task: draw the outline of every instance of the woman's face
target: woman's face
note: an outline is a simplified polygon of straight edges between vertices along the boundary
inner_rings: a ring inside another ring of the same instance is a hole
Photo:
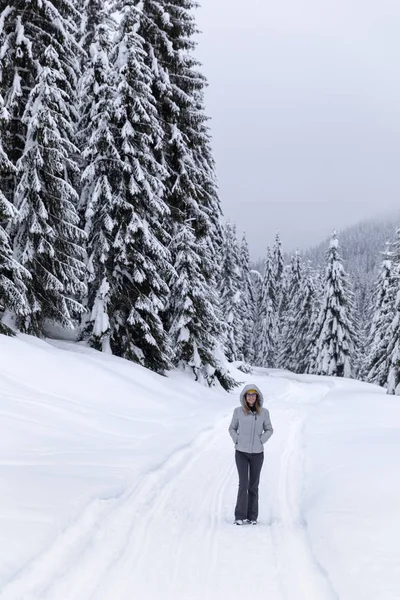
[[[255,403],[257,398],[257,394],[255,393],[246,393],[246,400],[249,406],[253,406]]]

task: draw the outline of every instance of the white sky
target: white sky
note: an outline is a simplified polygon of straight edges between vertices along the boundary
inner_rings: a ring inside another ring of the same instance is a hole
[[[400,208],[400,3],[395,0],[250,0],[200,0],[201,6],[197,12],[197,23],[202,31],[197,52],[210,85],[206,93],[207,111],[210,117],[220,190],[225,216],[247,232],[253,258],[264,254],[265,246],[273,240],[276,230],[280,230],[285,251],[305,247],[319,241],[334,228],[340,228],[363,219]]]

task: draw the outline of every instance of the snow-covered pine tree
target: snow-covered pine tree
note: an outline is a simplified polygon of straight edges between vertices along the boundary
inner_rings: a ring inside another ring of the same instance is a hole
[[[224,344],[225,353],[229,361],[243,360],[242,350],[243,346],[243,323],[240,312],[240,304],[242,300],[241,277],[241,272],[239,251],[235,227],[227,222],[225,229],[220,285],[219,292],[221,311],[225,327]]]
[[[119,138],[118,154],[123,163],[121,183],[115,200],[113,216],[114,230],[112,269],[111,279],[114,297],[110,342],[113,353],[139,363],[158,372],[163,372],[170,367],[171,350],[167,334],[160,317],[165,308],[169,291],[166,281],[170,271],[170,255],[167,246],[169,239],[164,222],[168,216],[169,210],[163,199],[165,181],[167,174],[158,157],[163,135],[151,88],[152,74],[145,61],[144,41],[138,33],[142,6],[131,0],[118,0],[111,6],[111,12],[117,12],[122,16],[111,56],[112,70],[116,72],[117,90],[115,109],[118,120]]]
[[[316,374],[343,377],[351,377],[353,373],[352,363],[353,355],[355,349],[356,331],[353,314],[353,305],[352,294],[346,273],[345,273],[339,253],[339,244],[335,231],[332,236],[327,254],[327,264],[325,278],[324,296],[322,300],[318,323],[313,337],[316,348],[314,371]]]
[[[54,123],[40,124],[37,115],[41,116],[45,105],[60,117],[57,126],[63,128],[54,134],[64,136],[62,143],[69,158],[64,162],[64,169],[59,163],[56,177],[69,181],[76,166],[70,156],[74,151],[70,143],[70,129],[74,120],[74,105],[76,78],[75,56],[78,49],[74,42],[75,22],[78,14],[69,0],[63,0],[27,3],[23,0],[15,0],[12,4],[4,1],[0,21],[1,57],[1,80],[0,87],[10,118],[3,136],[5,149],[13,165],[18,167],[16,175],[8,178],[3,189],[8,199],[16,206],[21,206],[16,227],[12,228],[11,234],[19,236],[18,243],[23,244],[32,257],[38,249],[37,259],[46,253],[40,244],[34,248],[38,238],[33,239],[38,232],[35,222],[27,225],[27,214],[31,209],[40,211],[40,218],[49,219],[44,228],[47,234],[57,237],[62,227],[66,230],[75,220],[75,215],[68,221],[74,210],[72,205],[68,205],[68,215],[55,214],[51,210],[56,207],[45,203],[51,202],[49,184],[45,195],[39,188],[44,182],[29,180],[24,170],[27,165],[27,152],[33,156],[43,142],[46,147],[38,161],[47,157],[46,151],[56,142],[47,133]],[[39,269],[47,280],[52,279],[56,287],[62,283],[56,279],[62,272],[66,273],[71,265],[65,267],[58,251],[63,244],[71,244],[68,249],[64,246],[60,253],[70,255],[72,262],[77,261],[71,271],[78,270],[79,256],[83,250],[74,246],[78,233],[70,229],[69,233],[61,236],[53,265],[57,265],[58,272],[44,274],[51,264],[45,259],[35,261],[35,268]],[[41,334],[44,319],[59,316],[64,324],[71,324],[69,309],[76,313],[79,309],[73,298],[68,298],[69,310],[62,302],[54,309],[49,307],[52,301],[51,294],[47,297],[46,289],[39,292],[48,304],[48,314],[34,323],[30,321],[22,323],[23,328]],[[43,93],[45,75],[52,67],[49,52],[50,46],[55,51],[60,68],[60,75],[49,98],[36,97],[36,102],[32,102],[32,95],[37,93],[40,86]],[[30,292],[27,296],[32,314],[41,312],[40,303],[35,295],[42,283],[33,271],[30,283]],[[27,261],[27,253],[22,261],[23,248],[16,246],[16,255],[22,262]],[[47,174],[47,164],[37,164],[38,173]],[[44,205],[32,207],[42,192]],[[53,217],[59,224],[66,218],[66,224],[60,224],[51,230]],[[61,101],[55,90],[58,86],[65,94]],[[23,191],[22,186],[31,186],[33,196],[29,197],[28,187]],[[69,286],[72,292],[75,282],[75,273]],[[44,140],[38,139],[40,132],[46,132]],[[32,163],[31,176],[35,177],[35,168]],[[26,202],[22,199],[26,191]],[[64,197],[64,208],[68,200]],[[68,105],[64,100],[68,95]],[[50,178],[55,174],[50,170]]]
[[[388,341],[386,355],[386,360],[389,366],[389,371],[386,384],[388,394],[392,394],[400,395],[400,291],[399,287],[400,279],[400,229],[397,229],[395,239],[392,245],[392,271],[393,283],[388,292],[388,300],[390,304],[394,297],[394,315],[387,335]],[[387,342],[384,339],[384,344]]]
[[[368,351],[361,373],[361,378],[369,382],[382,386],[387,384],[390,366],[390,358],[388,355],[388,347],[391,335],[391,325],[394,319],[395,313],[395,301],[397,292],[399,285],[399,274],[393,261],[392,253],[390,248],[390,244],[387,244],[379,276],[376,284],[374,310],[370,329],[368,339],[366,344]]]
[[[119,154],[120,134],[117,125],[117,117],[115,109],[116,75],[110,68],[108,56],[111,49],[112,25],[105,16],[95,31],[92,44],[89,48],[89,59],[80,85],[81,97],[81,114],[78,139],[82,152],[82,165],[83,169],[80,208],[88,240],[87,245],[88,267],[88,296],[83,304],[89,308],[83,319],[83,336],[91,346],[99,350],[110,351],[110,324],[116,302],[116,292],[113,279],[113,249],[115,225],[115,210],[123,185],[124,163]]]
[[[16,218],[17,212],[15,208],[7,199],[0,188],[0,333],[11,335],[13,331],[1,320],[5,313],[10,311],[16,315],[22,316],[26,316],[29,312],[25,294],[27,289],[25,283],[29,278],[29,274],[13,257],[10,239],[7,230]],[[14,174],[15,168],[7,156],[3,148],[2,141],[2,136],[4,125],[9,119],[8,111],[6,111],[2,97],[0,95],[0,181],[4,182],[10,174]]]
[[[309,259],[309,268],[312,275],[313,283],[315,290],[315,308],[316,312],[313,326],[310,332],[310,343],[306,360],[307,362],[307,367],[306,372],[312,374],[316,373],[316,363],[317,351],[316,340],[318,329],[318,325],[321,309],[322,302],[325,296],[325,270],[323,270],[319,264],[315,266]]]
[[[294,302],[295,310],[294,315],[297,312],[298,319],[292,322],[294,327],[292,353],[293,355],[292,368],[296,373],[305,373],[309,372],[313,361],[313,350],[312,345],[314,328],[318,318],[320,304],[319,306],[318,288],[315,279],[315,275],[312,270],[310,265],[308,265],[302,278],[300,288]]]
[[[9,2],[5,1],[1,3],[0,26],[0,94],[3,99],[8,118],[2,129],[3,148],[14,167],[23,153],[26,137],[26,124],[22,119],[30,91],[34,87],[37,70],[36,62],[38,55],[33,35],[33,28],[39,24],[35,9],[27,5],[26,0],[14,0]],[[16,169],[7,173],[2,181],[2,191],[12,203],[16,185]]]
[[[261,313],[261,305],[263,285],[263,277],[258,269],[250,269],[250,279],[252,288],[252,292],[254,300],[254,318],[252,332],[251,351],[250,364],[256,364],[257,358],[256,354],[257,350],[257,342],[260,333]]]
[[[277,308],[276,304],[277,302],[275,286],[275,277],[271,252],[270,247],[267,247],[265,262],[264,272],[259,303],[259,312],[254,335],[255,359],[257,365],[264,367],[275,367],[277,334],[277,326],[276,322]]]
[[[210,346],[204,349],[203,356],[213,356],[214,369],[217,377],[223,372],[219,349],[223,330],[217,296],[215,292],[220,273],[216,259],[220,254],[222,239],[220,219],[221,213],[215,175],[203,98],[206,80],[199,70],[199,64],[193,54],[195,43],[193,37],[197,32],[193,12],[197,3],[192,0],[172,0],[167,3],[160,0],[134,0],[141,12],[139,34],[144,38],[147,63],[153,74],[152,88],[163,129],[163,143],[159,150],[168,173],[165,183],[165,201],[170,209],[169,232],[172,238],[180,236],[180,228],[190,221],[196,238],[200,261],[200,271],[209,289],[208,296],[214,303],[214,309],[201,325],[209,333],[204,338]],[[166,314],[166,322],[174,322],[171,305]],[[224,388],[231,385],[226,376],[221,376],[220,381]],[[176,296],[173,286],[177,279],[170,282],[171,297]],[[177,256],[172,255],[172,263],[177,271]],[[201,367],[206,370],[210,367],[205,362]],[[200,330],[196,337],[200,337]]]
[[[27,293],[31,313],[25,318],[19,317],[16,323],[21,330],[43,336],[45,321],[49,320],[70,328],[74,327],[75,321],[84,309],[77,299],[85,293],[85,272],[83,243],[85,238],[84,232],[79,228],[79,220],[76,209],[77,193],[70,183],[70,179],[78,170],[74,159],[77,149],[73,143],[75,117],[72,104],[75,94],[76,79],[73,68],[74,56],[66,38],[65,45],[60,46],[57,40],[46,48],[42,55],[36,83],[30,94],[22,119],[27,128],[27,137],[24,152],[17,164],[18,185],[15,194],[15,203],[19,211],[14,244],[16,257],[32,276]],[[60,18],[59,13],[53,5],[42,13],[47,19]],[[58,28],[65,33],[61,21]],[[61,60],[56,47],[63,55]]]
[[[275,283],[277,299],[278,307],[279,309],[281,298],[283,277],[284,273],[285,263],[282,250],[282,244],[279,233],[277,232],[273,249],[273,270],[275,277]]]
[[[57,52],[65,74],[70,83],[75,79],[76,73],[75,59],[79,49],[74,40],[79,13],[74,7],[74,0],[48,0],[44,2],[28,2],[24,0],[14,0],[10,3],[5,0],[1,3],[0,24],[0,67],[1,71],[0,91],[10,116],[9,124],[4,133],[3,145],[10,160],[15,165],[24,152],[27,134],[27,124],[23,118],[31,91],[36,84],[44,53],[51,43]],[[17,183],[15,179],[8,188],[8,199],[12,198]],[[70,98],[71,104],[74,105],[75,91]]]
[[[291,264],[285,264],[280,284],[280,296],[278,299],[279,302],[277,312],[277,341],[276,362],[276,366],[280,368],[280,360],[284,347],[283,331],[288,309],[290,297],[290,291],[291,271],[292,267]]]
[[[242,322],[243,332],[241,353],[245,362],[250,363],[253,359],[253,340],[255,320],[256,315],[255,310],[256,294],[251,275],[249,250],[246,236],[244,233],[240,247],[241,289],[241,299],[239,307],[239,312]]]
[[[83,59],[86,66],[88,59],[90,63],[89,55],[91,46],[98,40],[98,29],[101,24],[104,27],[110,26],[110,33],[114,29],[114,25],[111,21],[110,14],[108,7],[103,0],[75,0],[78,9],[80,13],[80,25],[78,33],[80,46],[81,46],[84,52]]]
[[[143,39],[147,62],[153,73],[152,88],[163,129],[163,146],[159,148],[168,170],[165,196],[172,213],[171,224],[184,223],[191,218],[196,235],[208,238],[211,227],[217,235],[217,241],[222,244],[222,233],[220,221],[220,206],[216,183],[203,97],[207,79],[199,72],[199,62],[194,58],[193,51],[196,45],[193,37],[197,32],[193,12],[197,4],[194,0],[172,0],[167,3],[162,0],[132,0],[141,14],[139,32]]]
[[[281,315],[282,319],[281,323],[280,340],[279,349],[280,353],[278,361],[279,366],[285,369],[296,371],[298,367],[297,363],[297,359],[294,353],[294,348],[298,343],[301,347],[301,341],[296,339],[300,332],[297,328],[299,316],[297,311],[302,302],[302,297],[301,288],[303,284],[303,268],[300,254],[297,252],[292,257],[286,285],[284,289],[285,294],[282,299],[282,304],[284,308]]]
[[[273,249],[273,268],[275,276],[275,280],[277,312],[276,323],[277,321],[277,340],[276,361],[278,367],[282,346],[282,339],[281,335],[283,327],[284,317],[287,307],[287,295],[286,291],[287,287],[287,268],[285,271],[285,263],[282,250],[282,245],[279,233],[277,232]]]
[[[168,323],[173,349],[173,365],[185,369],[189,368],[193,373],[195,380],[212,386],[218,381],[227,389],[233,387],[234,382],[223,366],[223,360],[217,361],[215,355],[215,337],[219,334],[219,330],[212,330],[212,326],[216,323],[214,312],[215,299],[210,296],[210,288],[202,272],[202,259],[195,233],[189,221],[181,227],[178,234],[172,241],[172,253],[176,257],[174,273],[172,279],[171,292],[168,315],[171,320]]]

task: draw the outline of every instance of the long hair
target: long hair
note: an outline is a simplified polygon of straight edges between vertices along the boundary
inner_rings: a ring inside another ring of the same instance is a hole
[[[256,410],[257,414],[260,414],[261,408],[259,401],[259,398],[257,393],[257,395],[255,405]],[[248,404],[247,403],[246,397],[245,396],[244,409],[245,413],[248,414],[250,410],[250,408]]]

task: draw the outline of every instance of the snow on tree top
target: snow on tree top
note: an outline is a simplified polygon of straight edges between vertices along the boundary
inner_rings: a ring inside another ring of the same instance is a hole
[[[334,234],[330,242],[330,248],[338,248],[339,246],[339,242],[337,236],[336,238],[336,234]]]

